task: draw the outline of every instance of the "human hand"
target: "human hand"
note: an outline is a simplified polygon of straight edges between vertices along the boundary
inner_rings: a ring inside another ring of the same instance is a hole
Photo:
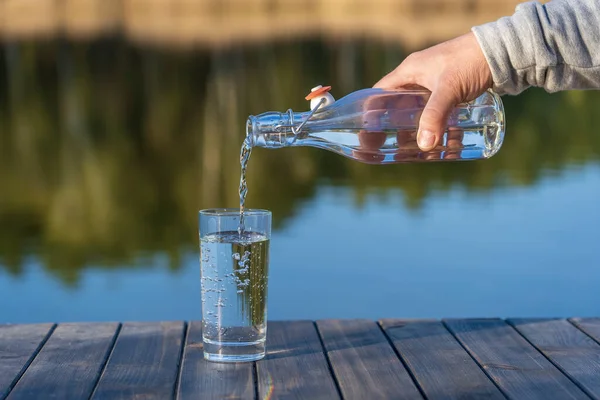
[[[421,51],[410,54],[399,66],[376,83],[373,87],[385,89],[411,88],[420,87],[428,89],[431,94],[420,117],[417,141],[419,148],[423,151],[429,151],[436,147],[440,141],[446,129],[448,117],[452,109],[460,103],[473,100],[492,86],[492,74],[482,51],[473,33],[469,33]]]

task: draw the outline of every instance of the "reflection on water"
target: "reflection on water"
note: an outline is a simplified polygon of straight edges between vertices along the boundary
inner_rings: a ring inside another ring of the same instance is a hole
[[[148,269],[158,256],[174,271],[183,268],[185,255],[197,251],[197,210],[211,207],[234,207],[238,205],[239,155],[246,116],[269,110],[306,109],[305,93],[316,84],[332,85],[335,98],[372,84],[407,55],[401,48],[368,40],[333,42],[316,39],[209,50],[174,50],[134,45],[118,37],[70,42],[62,39],[8,42],[0,47],[0,271],[19,278],[33,257],[40,266],[67,286],[77,284],[83,269]],[[497,194],[515,187],[535,187],[542,179],[597,161],[600,154],[598,92],[568,92],[550,95],[533,89],[518,97],[505,97],[507,132],[502,151],[491,160],[456,164],[380,166],[363,165],[317,149],[255,150],[248,171],[248,206],[272,209],[276,231],[300,222],[296,216],[315,199],[318,188],[339,186],[356,211],[368,206],[371,196],[388,200],[390,208],[402,208],[417,214],[430,199],[449,198],[457,189],[472,194]]]

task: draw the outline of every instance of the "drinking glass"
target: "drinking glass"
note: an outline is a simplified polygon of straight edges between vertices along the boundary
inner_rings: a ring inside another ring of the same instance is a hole
[[[264,357],[267,322],[267,297],[269,254],[269,246],[271,231],[271,212],[267,210],[248,209],[243,212],[243,229],[240,233],[240,209],[208,209],[199,211],[200,256],[202,311],[202,327],[204,358],[211,361],[230,362],[255,361]]]

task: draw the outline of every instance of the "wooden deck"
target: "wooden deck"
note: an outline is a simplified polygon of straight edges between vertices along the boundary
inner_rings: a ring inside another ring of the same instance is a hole
[[[413,320],[338,320],[269,322],[266,358],[256,363],[236,364],[217,364],[204,361],[202,351],[201,326],[199,322],[128,323],[81,323],[18,325],[0,325],[0,399],[33,399],[46,398],[69,399],[177,398],[182,399],[265,399],[288,398],[319,399],[418,399],[424,397],[428,399],[600,399],[600,318],[590,319],[476,319],[435,321]]]

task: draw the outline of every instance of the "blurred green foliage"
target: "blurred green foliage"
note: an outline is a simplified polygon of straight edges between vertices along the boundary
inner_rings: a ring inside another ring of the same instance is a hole
[[[336,98],[372,84],[407,56],[400,47],[365,41],[306,41],[214,50],[174,50],[135,46],[117,37],[99,40],[72,42],[61,40],[9,43],[0,46],[0,263],[10,274],[20,274],[29,255],[37,255],[46,268],[68,284],[75,284],[82,267],[144,267],[151,254],[167,254],[171,268],[178,268],[182,253],[197,246],[197,211],[201,208],[238,206],[239,156],[247,116],[270,110],[306,109],[305,93],[316,84],[332,85]],[[249,162],[247,206],[273,210],[275,228],[282,226],[306,200],[311,199],[320,183],[351,187],[358,207],[367,193],[385,194],[402,191],[405,206],[416,211],[427,197],[459,186],[470,192],[487,192],[512,185],[533,186],[541,177],[597,160],[600,154],[599,113],[594,112],[600,100],[599,92],[567,92],[550,95],[540,90],[530,90],[517,97],[504,97],[507,117],[506,141],[499,154],[487,161],[383,166],[364,165],[318,149],[255,150]]]

